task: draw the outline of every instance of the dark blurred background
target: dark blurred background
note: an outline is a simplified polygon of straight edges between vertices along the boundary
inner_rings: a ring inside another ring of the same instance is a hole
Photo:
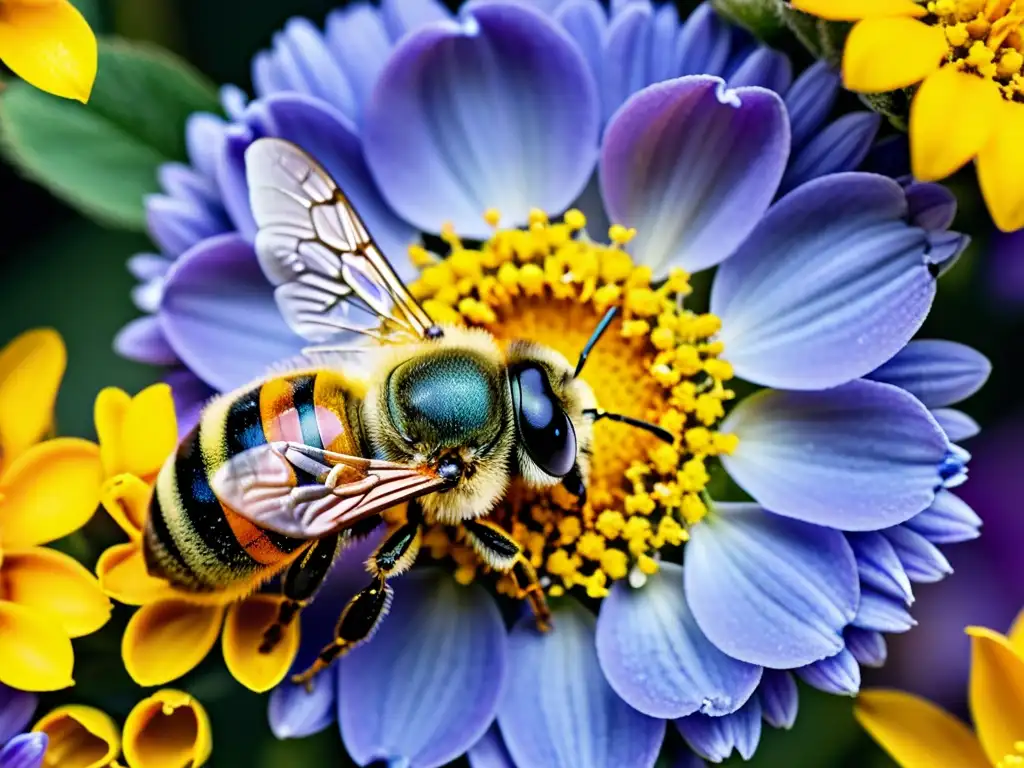
[[[962,204],[957,226],[976,237],[973,246],[940,285],[938,300],[922,336],[955,339],[975,346],[990,357],[996,369],[986,389],[963,406],[986,430],[965,445],[974,456],[962,495],[986,521],[982,539],[947,550],[957,573],[941,584],[917,586],[918,599],[913,611],[920,625],[908,634],[891,638],[887,668],[867,674],[865,685],[891,685],[922,693],[966,717],[967,640],[962,628],[976,622],[1004,632],[1024,602],[1019,553],[1024,543],[1024,520],[1017,511],[1024,480],[1024,404],[1015,370],[1024,306],[1024,265],[1016,266],[1012,247],[1004,249],[998,262],[993,255],[987,216],[979,202],[973,174],[969,169],[951,182]],[[68,371],[58,404],[58,429],[63,434],[93,437],[92,402],[100,388],[116,384],[132,393],[157,379],[153,369],[123,361],[112,352],[111,341],[118,328],[138,314],[128,295],[134,281],[124,267],[127,256],[149,248],[146,236],[101,227],[88,221],[0,161],[0,255],[0,345],[29,327],[54,326],[65,336],[69,355]],[[184,56],[217,84],[233,83],[249,91],[249,61],[286,19],[301,14],[319,23],[337,3],[326,0],[76,0],[96,32],[155,42]],[[205,664],[178,684],[200,697],[215,723],[213,766],[347,765],[336,729],[299,742],[275,742],[265,723],[266,697],[249,693],[229,677],[215,650]],[[859,730],[851,715],[852,702],[805,689],[794,732],[767,732],[752,766],[820,767],[893,765]],[[95,636],[77,642],[76,689],[44,698],[44,707],[70,700],[98,704],[120,720],[145,693],[130,681],[119,662],[120,635],[129,611],[119,608],[112,623]],[[113,525],[100,514],[88,529],[61,544],[91,566],[103,546],[119,537]]]

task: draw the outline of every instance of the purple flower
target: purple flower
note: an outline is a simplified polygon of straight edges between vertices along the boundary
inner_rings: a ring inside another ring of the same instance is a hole
[[[619,4],[610,16],[593,0],[567,0],[550,14],[521,3],[470,3],[456,16],[425,0],[395,0],[377,10],[361,4],[330,16],[325,34],[294,20],[253,63],[257,97],[217,133],[218,156],[209,164],[229,228],[194,240],[156,277],[154,349],[162,343],[202,382],[220,392],[238,386],[304,346],[283,321],[253,250],[255,231],[246,184],[245,151],[262,136],[289,139],[317,159],[352,200],[375,238],[407,279],[416,276],[403,248],[451,221],[459,235],[486,240],[494,234],[482,214],[495,207],[511,227],[576,206],[586,214],[589,235],[602,239],[606,221],[637,231],[629,245],[638,297],[611,280],[641,339],[657,324],[672,340],[691,334],[680,356],[640,368],[637,379],[665,378],[685,437],[667,458],[635,453],[650,468],[669,463],[672,480],[649,486],[618,471],[612,491],[623,496],[584,547],[579,532],[535,552],[554,604],[554,632],[539,635],[526,618],[507,628],[493,596],[471,572],[459,585],[444,568],[419,567],[397,584],[393,609],[374,638],[321,675],[311,695],[287,683],[272,694],[269,719],[279,737],[303,736],[337,721],[349,752],[362,766],[377,760],[418,768],[443,765],[466,751],[475,766],[652,766],[670,720],[695,753],[710,761],[754,754],[763,724],[789,728],[797,711],[795,677],[838,695],[857,692],[861,667],[884,660],[884,634],[909,629],[912,583],[941,579],[950,569],[936,546],[972,537],[978,520],[949,490],[964,480],[968,454],[955,444],[975,428],[953,405],[982,385],[989,365],[978,353],[943,342],[911,342],[931,307],[937,281],[967,241],[948,230],[954,205],[943,189],[855,171],[871,149],[879,121],[865,112],[826,123],[839,82],[820,64],[793,80],[788,60],[728,27],[704,5],[681,24],[674,11],[640,2]],[[365,582],[366,544],[342,557],[329,584],[302,618],[304,642],[297,669],[328,640],[340,605]],[[689,290],[682,273],[716,267],[709,316],[686,315],[687,333],[635,308]],[[705,459],[719,461],[750,502],[714,502],[706,495]],[[763,389],[723,410],[732,374]],[[191,215],[172,230],[196,233],[213,218]],[[463,568],[454,545],[443,545],[434,559]],[[556,286],[583,281],[571,265]],[[209,204],[191,185],[193,206]],[[658,525],[644,530],[644,507]],[[603,563],[601,547],[620,553]],[[697,388],[701,370],[711,390]]]
[[[13,689],[0,683],[0,768],[40,768],[47,745],[47,736],[41,733],[22,733],[28,724],[37,705],[37,697],[33,694]]]
[[[183,365],[200,379],[175,392],[181,412],[192,412],[215,391],[229,390],[263,374],[272,362],[296,354],[303,344],[276,315],[270,286],[260,276],[251,246],[255,234],[244,176],[244,150],[256,137],[273,135],[291,139],[316,155],[353,199],[386,253],[403,263],[405,246],[450,220],[463,235],[487,236],[481,215],[486,207],[497,207],[511,224],[523,223],[531,207],[558,213],[574,204],[587,214],[593,232],[602,235],[608,223],[596,173],[601,131],[617,108],[638,89],[684,75],[716,75],[732,86],[764,86],[783,94],[791,128],[791,149],[779,194],[817,176],[857,168],[871,148],[878,126],[874,113],[858,113],[827,122],[840,85],[837,73],[817,64],[794,81],[787,57],[755,43],[703,5],[681,23],[673,7],[634,2],[617,6],[610,16],[595,0],[569,0],[547,15],[527,9],[467,5],[457,18],[432,0],[394,0],[376,8],[361,3],[330,13],[323,33],[303,18],[292,20],[252,62],[256,101],[248,105],[239,90],[226,87],[221,96],[230,122],[205,114],[194,115],[186,128],[191,166],[169,165],[160,172],[165,193],[147,200],[151,233],[160,253],[134,256],[128,266],[141,282],[132,295],[145,315],[126,326],[114,341],[119,354],[156,365]],[[745,233],[739,230],[716,250],[721,260]]]

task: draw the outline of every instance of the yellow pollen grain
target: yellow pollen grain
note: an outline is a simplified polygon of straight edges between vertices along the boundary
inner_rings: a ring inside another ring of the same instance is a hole
[[[539,209],[530,212],[526,229],[498,229],[499,211],[489,209],[483,216],[494,231],[487,241],[469,248],[450,226],[440,234],[451,251],[441,261],[423,249],[412,256],[423,272],[410,289],[434,320],[488,328],[500,345],[525,338],[550,347],[574,360],[604,311],[616,305],[622,311],[592,353],[582,377],[591,387],[601,409],[653,421],[675,437],[672,444],[663,443],[647,432],[605,419],[594,426],[587,501],[583,506],[560,485],[548,490],[530,489],[517,480],[490,517],[514,536],[551,597],[573,592],[597,599],[604,597],[613,581],[657,572],[659,559],[671,549],[685,546],[690,528],[708,514],[703,495],[710,479],[707,461],[736,449],[736,439],[715,429],[733,392],[725,386],[734,374],[716,337],[721,325],[717,316],[687,311],[682,300],[691,292],[689,274],[677,268],[658,283],[649,267],[636,264],[625,247],[637,232],[620,225],[610,228],[607,245],[585,236],[586,216],[574,209],[554,223]],[[461,584],[492,574],[500,594],[517,595],[516,586],[480,561],[457,528],[429,524],[422,545],[432,559],[449,562]]]

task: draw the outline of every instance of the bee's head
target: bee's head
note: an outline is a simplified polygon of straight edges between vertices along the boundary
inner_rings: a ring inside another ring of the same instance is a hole
[[[450,482],[451,489],[423,498],[423,509],[440,520],[454,522],[462,518],[484,514],[490,510],[507,488],[512,438],[508,427],[509,416],[508,387],[499,359],[464,347],[439,343],[399,361],[389,371],[375,394],[367,428],[376,450],[391,460],[425,468]]]

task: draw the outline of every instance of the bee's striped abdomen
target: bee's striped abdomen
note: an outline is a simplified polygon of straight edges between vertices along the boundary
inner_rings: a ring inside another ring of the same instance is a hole
[[[248,583],[280,570],[307,542],[260,528],[221,502],[212,491],[210,479],[228,459],[244,451],[272,441],[286,440],[348,453],[359,451],[346,416],[347,387],[343,379],[333,372],[309,372],[274,378],[255,386],[214,400],[204,411],[198,425],[181,444],[177,452],[159,474],[146,535],[147,561],[152,569],[186,589],[197,591],[222,589],[233,583]],[[299,482],[314,482],[314,478],[299,471]]]

